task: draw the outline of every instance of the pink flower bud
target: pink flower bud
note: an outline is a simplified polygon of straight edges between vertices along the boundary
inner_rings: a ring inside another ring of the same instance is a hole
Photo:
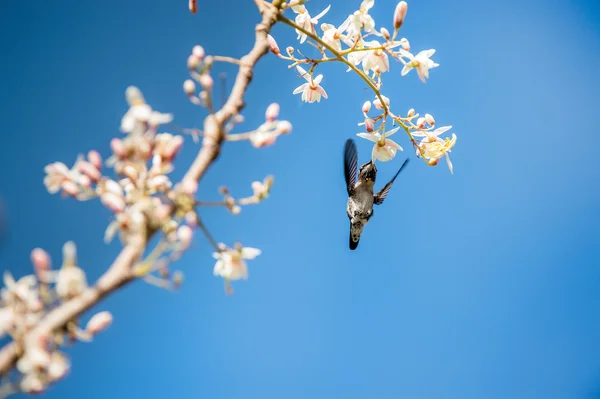
[[[435,125],[435,121],[432,115],[426,113],[424,117],[428,124],[433,127]]]
[[[189,56],[187,60],[187,66],[189,70],[196,70],[198,66],[200,61],[197,57],[192,54],[192,55]]]
[[[118,182],[109,179],[104,182],[104,189],[106,192],[110,192],[118,196],[122,196],[123,194],[122,187]]]
[[[426,121],[424,117],[421,117],[417,119],[417,126],[420,130],[421,129],[425,126]]]
[[[159,220],[161,221],[165,221],[170,218],[171,214],[171,208],[170,206],[165,204],[161,204],[155,208],[154,216]]]
[[[69,180],[67,180],[62,182],[61,187],[63,191],[69,195],[74,196],[75,196],[79,193],[79,189],[77,185],[73,182]]]
[[[415,111],[414,108],[411,108],[408,112],[407,117],[409,117],[409,118],[415,115]]]
[[[294,48],[292,46],[288,46],[286,49],[287,54],[290,55],[294,52]]]
[[[377,99],[373,101],[373,104],[377,109],[382,110],[384,109],[382,104],[378,97]],[[386,106],[389,108],[390,101],[389,98],[386,97],[382,95],[383,96],[381,96]]]
[[[394,15],[394,26],[395,30],[396,30],[400,29],[402,25],[406,15],[408,6],[406,2],[407,1],[400,1],[396,7]]]
[[[133,182],[137,181],[139,176],[138,171],[131,165],[126,165],[123,170],[124,175],[128,178]]]
[[[88,152],[88,160],[96,169],[100,170],[102,167],[102,158],[100,154],[95,150],[92,150]]]
[[[405,38],[403,38],[400,40],[400,44],[403,50],[410,51],[410,45],[409,41]]]
[[[381,35],[387,40],[390,40],[390,34],[388,30],[386,28],[382,27],[380,30]]]
[[[125,209],[125,203],[123,198],[111,192],[105,192],[101,197],[101,201],[107,208],[116,213],[122,213]]]
[[[268,44],[270,49],[275,55],[279,55],[280,54],[280,50],[274,38],[269,34],[267,38],[268,40]]]
[[[79,161],[78,163],[79,171],[89,177],[92,181],[96,182],[100,179],[101,175],[100,171],[91,163],[86,161]]]
[[[95,335],[109,327],[112,322],[113,318],[111,313],[107,311],[103,311],[94,315],[88,322],[86,326],[86,331],[93,335]]]
[[[79,176],[78,181],[79,184],[87,188],[91,188],[92,182],[92,181],[89,176],[83,174]]]
[[[38,275],[51,269],[51,260],[49,254],[41,248],[35,248],[31,253],[31,260],[34,266],[35,271]]]
[[[366,101],[363,105],[362,108],[362,112],[364,113],[368,113],[370,111],[371,107],[371,103],[370,101]]]
[[[182,191],[186,194],[191,196],[195,195],[198,189],[198,183],[196,180],[192,179],[186,179],[182,181]]]
[[[168,160],[172,160],[182,147],[184,141],[182,136],[174,136],[166,145],[161,155],[162,155],[164,159]]]
[[[126,151],[124,146],[122,140],[121,140],[117,138],[113,138],[110,143],[111,149],[113,151],[114,155],[121,159],[125,157],[126,155]]]
[[[197,5],[197,0],[189,0],[189,9],[192,14],[196,14],[198,6]]]
[[[207,73],[203,74],[202,74],[199,80],[200,84],[206,89],[211,89],[214,83],[214,82],[211,76]]]
[[[197,45],[193,47],[192,51],[192,55],[196,57],[197,59],[201,60],[203,59],[205,55],[205,51],[202,46],[198,45]]]
[[[192,240],[193,234],[193,230],[189,227],[191,226],[183,225],[177,229],[177,239],[179,240],[181,247],[180,245],[180,250],[186,250],[190,245]]]
[[[288,121],[281,121],[277,123],[277,130],[282,134],[287,134],[291,132],[292,130],[292,124]]]
[[[197,217],[195,212],[191,211],[185,214],[185,220],[187,224],[193,227],[196,227],[197,223]]]
[[[191,96],[194,95],[196,88],[194,81],[188,79],[184,81],[183,87],[184,91],[187,96]]]
[[[374,123],[372,119],[368,118],[366,118],[365,121],[365,127],[367,131],[367,132],[372,133],[374,130]]]
[[[280,107],[278,103],[271,103],[267,108],[265,115],[266,120],[269,121],[273,121],[278,117],[280,109]]]

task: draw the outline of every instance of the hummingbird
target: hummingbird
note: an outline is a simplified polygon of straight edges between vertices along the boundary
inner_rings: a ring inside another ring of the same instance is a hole
[[[395,179],[408,161],[408,157],[403,163],[392,179],[378,192],[374,195],[374,186],[376,179],[377,169],[372,160],[362,165],[358,170],[358,182],[357,177],[358,154],[356,146],[352,139],[348,139],[345,144],[344,153],[344,173],[348,196],[347,209],[347,215],[350,221],[349,248],[354,251],[357,247],[363,230],[373,215],[373,204],[381,205],[384,201]]]

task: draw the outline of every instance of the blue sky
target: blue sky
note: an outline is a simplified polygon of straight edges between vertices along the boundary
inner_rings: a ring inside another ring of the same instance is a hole
[[[272,196],[262,205],[245,209],[235,218],[222,209],[206,209],[202,216],[218,240],[230,244],[236,240],[264,250],[250,265],[250,280],[236,283],[234,296],[224,296],[222,281],[212,276],[211,246],[199,238],[178,265],[186,274],[185,286],[175,294],[136,282],[96,307],[114,313],[114,325],[92,343],[69,348],[74,367],[69,377],[51,388],[46,398],[162,398],[600,398],[600,263],[596,257],[600,241],[600,219],[595,117],[600,106],[600,7],[596,1],[528,1],[424,0],[411,2],[403,31],[415,50],[435,48],[438,67],[424,86],[413,72],[401,79],[397,62],[386,77],[384,92],[398,113],[413,108],[435,115],[438,125],[452,124],[459,140],[452,153],[456,174],[450,175],[444,164],[428,169],[407,150],[391,163],[380,166],[379,184],[391,177],[405,155],[413,158],[370,223],[356,251],[349,251],[342,164],[343,141],[359,132],[362,102],[374,98],[359,79],[333,63],[319,67],[329,99],[317,104],[304,104],[292,92],[302,81],[273,55],[260,61],[248,95],[242,132],[258,126],[270,101],[281,103],[281,117],[295,124],[292,135],[281,138],[274,147],[256,150],[247,143],[229,143],[200,186],[201,199],[218,199],[217,187],[226,183],[235,195],[247,195],[252,181],[275,174]],[[98,202],[80,203],[47,194],[42,183],[44,165],[57,160],[71,164],[79,153],[94,148],[107,155],[125,109],[124,90],[129,85],[139,86],[154,109],[174,113],[179,127],[200,127],[205,113],[188,102],[180,87],[187,76],[185,61],[194,44],[201,44],[212,54],[240,56],[250,48],[257,15],[252,1],[200,2],[198,15],[188,13],[186,2],[161,0],[94,3],[67,0],[60,2],[13,3],[0,14],[0,48],[3,54],[0,110],[3,126],[0,136],[0,192],[7,215],[7,235],[0,250],[0,266],[19,276],[30,272],[29,251],[37,246],[47,249],[58,263],[63,242],[76,239],[81,264],[92,280],[101,274],[119,250],[119,244],[104,245],[101,238],[111,215]],[[360,3],[336,2],[323,21],[340,24]],[[372,14],[378,25],[390,26],[395,2],[378,0]],[[199,148],[188,137],[174,176],[180,176]],[[294,34],[283,25],[272,31],[280,46],[297,45]],[[361,164],[368,158],[369,144],[357,139]],[[315,0],[307,6],[314,15],[329,4]],[[230,84],[236,68],[223,66]],[[401,146],[411,148],[404,136],[397,137]]]

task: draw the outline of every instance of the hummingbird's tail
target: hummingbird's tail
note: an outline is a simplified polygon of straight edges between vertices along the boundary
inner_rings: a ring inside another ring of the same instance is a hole
[[[351,250],[355,250],[358,246],[363,228],[363,225],[360,223],[352,224],[351,222],[350,226],[349,243],[349,247]]]

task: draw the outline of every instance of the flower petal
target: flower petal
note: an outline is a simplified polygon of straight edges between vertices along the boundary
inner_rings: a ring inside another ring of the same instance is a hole
[[[308,82],[310,82],[310,74],[308,74],[306,70],[304,70],[301,66],[297,65],[296,64],[296,68],[303,78]]]
[[[242,257],[246,259],[253,259],[260,255],[262,252],[261,250],[256,248],[250,247],[246,247],[242,248]]]
[[[332,5],[328,5],[327,8],[320,13],[316,16],[311,19],[311,22],[315,24],[317,23],[319,19],[323,17],[329,10],[331,6]]]
[[[364,138],[372,142],[376,143],[380,138],[381,137],[377,134],[363,133],[358,133],[357,136]]]

